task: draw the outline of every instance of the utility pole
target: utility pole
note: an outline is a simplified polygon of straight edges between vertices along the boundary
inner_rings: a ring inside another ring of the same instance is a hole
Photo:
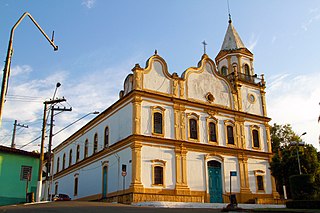
[[[50,176],[53,177],[53,166],[51,164],[51,153],[52,145],[53,129],[54,115],[54,111],[72,111],[72,108],[66,108],[54,107],[54,105],[51,106],[51,111],[50,128],[49,138],[48,153],[48,159],[47,164],[48,166],[46,182],[47,181],[49,180],[47,178],[49,177],[48,173],[50,170]],[[50,194],[51,189],[50,184],[48,186],[49,192]],[[51,196],[49,196],[49,201],[51,201]],[[65,98],[64,101],[66,101]]]
[[[14,124],[12,139],[11,148],[15,148],[15,140],[16,128],[17,126],[21,127],[28,128],[28,125],[24,125],[24,124],[17,123],[17,120],[15,120],[13,126]]]
[[[39,202],[40,202],[42,189],[42,173],[44,157],[44,145],[46,129],[47,121],[47,106],[66,101],[65,97],[61,99],[58,99],[46,101],[45,100],[44,105],[43,122],[41,139],[40,156],[39,169],[38,174],[37,193],[36,201]]]

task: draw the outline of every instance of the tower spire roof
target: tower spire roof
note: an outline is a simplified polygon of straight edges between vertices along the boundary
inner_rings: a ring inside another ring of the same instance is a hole
[[[229,24],[225,35],[223,44],[222,45],[221,50],[234,50],[242,48],[246,48],[237,32],[232,23],[231,18],[229,15]]]

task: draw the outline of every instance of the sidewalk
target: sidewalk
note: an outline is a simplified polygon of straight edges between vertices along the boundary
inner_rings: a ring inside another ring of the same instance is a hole
[[[155,201],[153,202],[144,202],[132,203],[133,206],[146,206],[150,207],[167,208],[207,208],[218,209],[222,209],[228,205],[227,203],[203,203],[183,202],[165,202]],[[238,207],[245,209],[254,209],[261,208],[265,209],[269,208],[276,209],[286,208],[286,206],[285,205],[267,204],[238,204]]]

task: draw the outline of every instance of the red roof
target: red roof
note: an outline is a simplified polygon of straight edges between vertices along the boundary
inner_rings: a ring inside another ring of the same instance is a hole
[[[31,152],[26,151],[13,148],[9,147],[3,146],[0,145],[0,152],[12,153],[13,154],[25,155],[37,158],[41,157],[40,156],[40,154],[39,153]]]

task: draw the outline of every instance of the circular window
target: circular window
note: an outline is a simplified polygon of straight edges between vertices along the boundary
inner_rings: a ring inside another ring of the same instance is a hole
[[[248,96],[248,100],[250,103],[254,103],[255,101],[256,100],[254,95],[253,94],[249,94]]]
[[[207,101],[211,103],[213,102],[215,98],[214,97],[209,91],[206,96]]]

